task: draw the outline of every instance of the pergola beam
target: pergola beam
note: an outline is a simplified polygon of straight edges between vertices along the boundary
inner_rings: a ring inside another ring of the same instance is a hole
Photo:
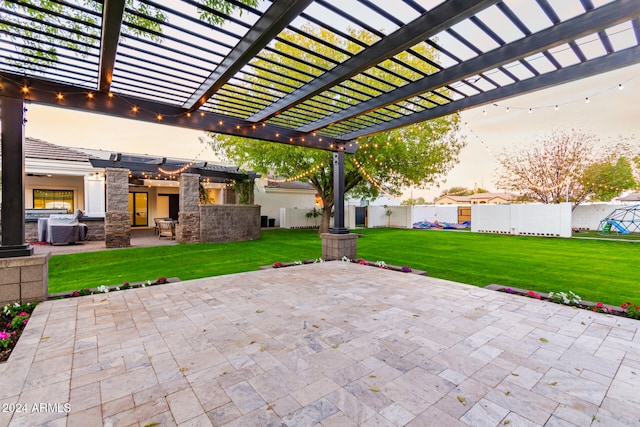
[[[350,78],[411,47],[492,5],[498,3],[498,0],[450,0],[445,2],[359,53],[298,89],[275,102],[268,107],[250,117],[250,121],[259,122],[267,120],[282,111],[287,110],[321,93]]]
[[[122,22],[125,5],[125,0],[104,0],[100,50],[100,59],[98,81],[98,90],[103,91],[108,91],[111,86]]]
[[[314,0],[281,0],[272,3],[269,8],[209,76],[182,106],[192,112],[199,108],[245,65],[251,60],[294,19]]]
[[[558,70],[482,93],[471,96],[437,107],[417,113],[412,114],[392,121],[379,124],[360,131],[348,133],[340,136],[346,140],[350,140],[380,132],[386,131],[416,123],[437,118],[467,109],[487,104],[501,100],[585,78],[640,63],[640,47],[636,46],[605,56]]]
[[[103,93],[93,93],[89,90],[81,91],[78,87],[30,77],[26,82],[24,77],[0,71],[0,79],[4,80],[0,88],[0,96],[6,96],[49,106],[61,107],[93,112],[130,119],[237,136],[331,151],[343,151],[347,153],[355,153],[358,143],[311,133],[300,132],[293,129],[267,124],[256,124],[246,120],[209,112],[204,112],[191,114],[185,108],[122,95],[110,95]],[[28,86],[28,93],[23,93],[23,82]],[[62,100],[57,98],[56,94],[63,94]],[[91,98],[87,96],[90,92],[93,96]]]
[[[312,132],[338,122],[343,121],[445,86],[499,67],[518,60],[550,49],[581,37],[604,29],[628,20],[630,16],[635,17],[640,16],[640,9],[637,4],[637,0],[622,0],[622,1],[603,6],[512,43],[508,44],[444,70],[438,72],[392,91],[353,106],[296,129],[303,132]]]

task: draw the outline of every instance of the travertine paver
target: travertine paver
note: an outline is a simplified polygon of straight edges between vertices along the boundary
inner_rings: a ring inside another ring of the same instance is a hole
[[[640,425],[640,335],[638,322],[431,278],[339,262],[333,262],[210,278],[160,286],[40,303],[10,360],[0,367],[0,426],[122,426],[151,424],[185,426],[467,426],[587,426]]]

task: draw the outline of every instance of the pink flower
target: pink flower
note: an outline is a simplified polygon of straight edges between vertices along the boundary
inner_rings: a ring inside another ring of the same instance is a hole
[[[21,314],[20,312],[18,316],[20,317],[27,316],[29,315],[25,312],[21,312]]]
[[[5,340],[10,339],[11,335],[6,332],[2,331],[0,331],[0,340]]]
[[[541,299],[540,295],[537,293],[533,291],[527,291],[526,296],[531,297],[529,298]]]

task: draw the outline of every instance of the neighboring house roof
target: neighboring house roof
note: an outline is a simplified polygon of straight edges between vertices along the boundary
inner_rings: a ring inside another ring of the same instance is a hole
[[[491,199],[500,198],[506,200],[515,200],[516,196],[510,193],[495,193],[487,192],[485,193],[478,193],[470,196],[468,197],[472,200],[477,199]]]
[[[622,201],[640,201],[640,193],[633,193],[626,196],[618,198],[617,200]]]
[[[39,139],[27,137],[24,142],[25,158],[56,160],[67,161],[88,162],[90,157],[86,153],[67,147],[56,145]]]
[[[459,196],[449,195],[446,195],[436,198],[436,202],[441,200],[444,199],[449,199],[458,202],[469,202],[471,197],[467,196]]]
[[[272,178],[267,179],[265,188],[293,189],[306,190],[315,190],[312,184],[305,182],[298,181],[278,182],[271,181]]]

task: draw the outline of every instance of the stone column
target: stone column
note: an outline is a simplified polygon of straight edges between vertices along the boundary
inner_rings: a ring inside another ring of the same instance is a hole
[[[130,215],[128,207],[128,181],[129,169],[106,168],[106,190],[107,198],[105,218],[105,243],[107,248],[122,248],[130,246],[131,228]]]
[[[358,235],[353,233],[343,234],[321,233],[322,245],[322,259],[326,261],[335,260],[339,260],[345,257],[349,258],[351,260],[355,260],[357,256],[357,241]]]
[[[200,175],[196,174],[184,173],[180,175],[179,208],[179,221],[176,232],[177,241],[183,243],[196,243],[200,241],[200,223],[199,200],[199,193]]]

